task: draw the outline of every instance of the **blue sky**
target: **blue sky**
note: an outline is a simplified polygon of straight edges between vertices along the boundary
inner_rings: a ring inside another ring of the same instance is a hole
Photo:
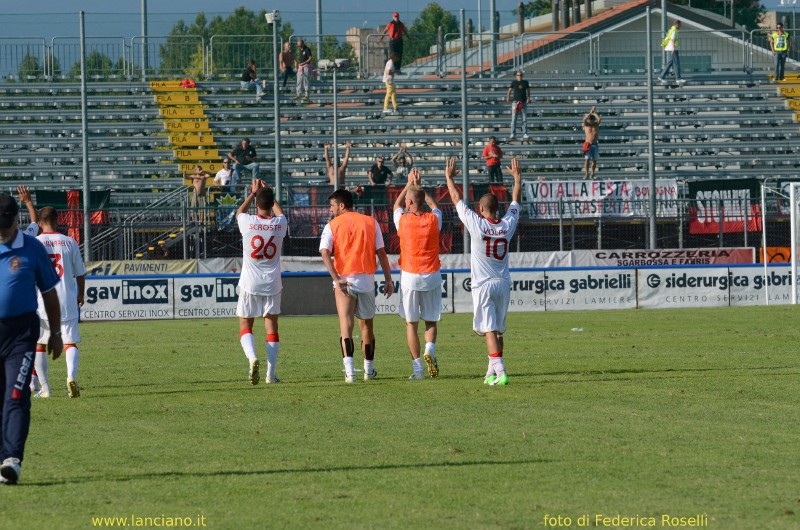
[[[87,36],[123,35],[129,38],[140,34],[140,0],[26,0],[19,2],[0,0],[0,12],[4,13],[4,36],[71,36],[79,34],[78,11],[85,11]],[[148,32],[152,36],[166,35],[177,20],[193,21],[199,11],[203,11],[210,17],[216,15],[228,16],[239,5],[253,11],[277,9],[299,34],[315,33],[317,0],[283,0],[261,1],[237,0],[198,0],[186,1],[164,0],[147,0]],[[349,27],[360,26],[374,28],[389,21],[394,10],[400,12],[402,20],[409,25],[430,2],[421,0],[321,0],[323,16],[323,34],[343,34]],[[472,18],[477,26],[479,0],[438,0],[439,5],[458,16],[459,9],[464,8],[466,18]],[[520,0],[496,0],[495,5],[501,16],[501,24],[513,20],[512,11]],[[483,26],[488,26],[489,0],[480,0]]]

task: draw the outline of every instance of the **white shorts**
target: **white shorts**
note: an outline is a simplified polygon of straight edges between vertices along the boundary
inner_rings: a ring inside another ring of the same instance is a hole
[[[60,328],[62,335],[62,340],[64,344],[74,344],[82,342],[78,327],[79,319],[76,318],[68,321],[62,321]],[[48,319],[40,319],[40,336],[36,343],[43,344],[47,344],[50,337],[50,329]]]
[[[472,293],[474,312],[473,329],[479,336],[492,331],[500,333],[504,333],[506,329],[506,317],[510,299],[510,287],[507,281],[501,280],[487,281],[479,287],[473,288]]]
[[[240,290],[239,300],[237,304],[236,315],[241,318],[248,318],[265,317],[268,315],[279,315],[281,311],[281,292],[275,295],[256,295]]]
[[[441,289],[430,290],[426,291],[419,291],[411,289],[403,289],[401,286],[401,298],[399,308],[399,315],[407,322],[417,322],[421,319],[427,322],[438,322],[441,318],[441,300],[442,296]]]
[[[355,314],[356,318],[363,320],[374,319],[376,312],[376,307],[375,296],[373,292],[361,293],[363,292],[354,292],[349,289],[347,290],[348,295],[356,299],[356,309]]]

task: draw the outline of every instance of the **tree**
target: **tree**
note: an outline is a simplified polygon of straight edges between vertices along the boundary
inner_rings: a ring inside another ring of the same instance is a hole
[[[552,12],[552,4],[551,0],[534,0],[534,1],[523,4],[523,18],[531,18],[547,14]],[[516,17],[518,14],[518,9],[515,9],[511,11]]]
[[[352,45],[348,43],[340,43],[336,37],[331,35],[322,37],[322,53],[315,55],[315,59],[331,59],[329,60],[344,58],[350,60],[350,67],[353,68],[357,67],[358,62]]]
[[[443,9],[439,4],[434,2],[429,4],[422,10],[409,29],[409,36],[406,40],[405,45],[403,63],[410,63],[416,59],[431,55],[430,48],[437,44],[438,32],[440,26],[445,34],[459,32],[459,24],[455,15]]]
[[[758,28],[759,23],[766,13],[765,8],[760,4],[758,0],[738,0],[734,2],[735,8],[734,22],[743,26],[749,31]],[[682,5],[689,5],[691,2],[691,7],[711,11],[718,14],[722,14],[721,3],[717,0],[676,0],[675,3]]]
[[[37,57],[27,53],[19,64],[18,71],[18,79],[22,82],[27,81],[29,77],[32,78],[41,78],[43,75],[43,69]]]
[[[93,76],[108,77],[112,75],[121,75],[124,73],[122,57],[119,59],[115,65],[111,59],[106,55],[94,49],[86,58],[86,70],[87,78]],[[69,72],[69,77],[74,78],[80,78],[81,66],[80,59],[74,63]]]

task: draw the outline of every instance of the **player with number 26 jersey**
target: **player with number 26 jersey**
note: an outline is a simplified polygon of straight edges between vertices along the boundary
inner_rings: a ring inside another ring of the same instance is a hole
[[[243,263],[239,283],[239,289],[255,295],[266,296],[272,296],[281,292],[282,288],[280,259],[282,254],[283,240],[287,233],[288,222],[284,215],[265,217],[246,213],[242,213],[237,216],[238,227],[243,237]]]

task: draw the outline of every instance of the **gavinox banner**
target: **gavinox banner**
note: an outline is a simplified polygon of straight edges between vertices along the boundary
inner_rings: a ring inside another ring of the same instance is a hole
[[[651,192],[648,180],[630,180],[553,181],[524,181],[524,208],[531,219],[588,218],[615,218],[644,217],[649,215],[649,203]],[[657,179],[656,184],[655,195],[657,203],[657,216],[662,217],[676,217],[678,210],[677,206],[678,192],[677,180],[672,179]]]

